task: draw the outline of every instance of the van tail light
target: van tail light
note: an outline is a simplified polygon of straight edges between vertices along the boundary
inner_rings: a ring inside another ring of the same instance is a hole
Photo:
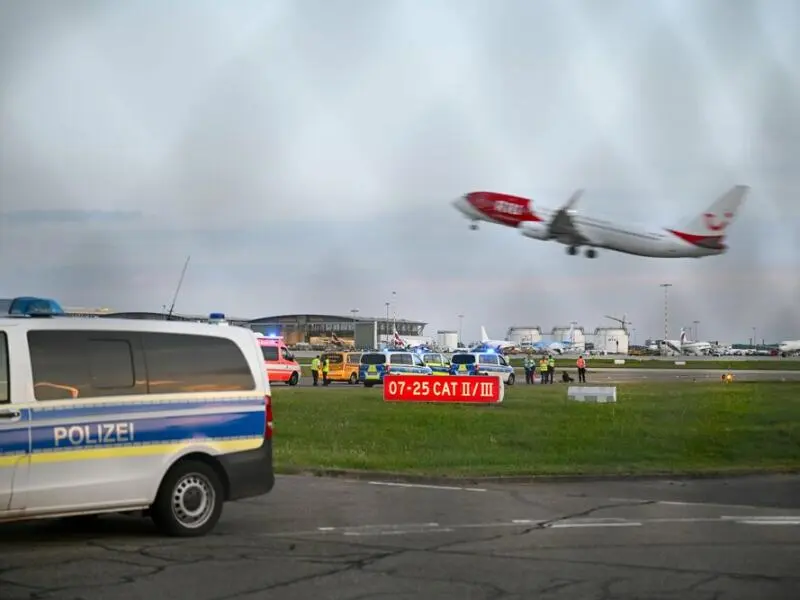
[[[478,363],[476,363],[474,364],[476,372],[479,371],[480,368]]]
[[[271,397],[270,395],[265,395],[265,439],[270,440],[272,439],[273,431],[273,417]]]
[[[390,365],[386,364],[388,365],[385,365],[384,372],[385,374],[389,374],[390,370]]]

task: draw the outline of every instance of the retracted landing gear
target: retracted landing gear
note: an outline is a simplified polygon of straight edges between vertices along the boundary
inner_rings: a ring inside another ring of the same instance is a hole
[[[596,250],[592,248],[588,248],[585,253],[586,257],[592,259],[596,258],[597,254]]]
[[[568,255],[574,256],[577,254],[578,250],[576,246],[569,246],[568,245],[567,250]]]
[[[473,222],[469,225],[469,229],[473,231],[478,230],[478,224]]]

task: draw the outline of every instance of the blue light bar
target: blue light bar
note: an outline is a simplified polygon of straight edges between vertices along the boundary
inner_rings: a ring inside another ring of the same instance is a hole
[[[12,300],[7,313],[11,315],[32,316],[44,316],[61,315],[65,314],[63,309],[57,301],[51,299],[35,297],[17,297]]]
[[[216,313],[210,313],[209,318],[211,320],[222,320],[226,319],[224,313],[214,312]]]

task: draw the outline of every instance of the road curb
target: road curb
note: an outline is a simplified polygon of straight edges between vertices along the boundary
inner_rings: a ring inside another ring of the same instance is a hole
[[[300,475],[327,478],[342,478],[359,480],[437,485],[515,484],[621,481],[676,480],[697,480],[743,478],[768,475],[800,475],[800,467],[774,469],[746,469],[726,471],[633,473],[595,474],[494,476],[434,476],[372,471],[339,469],[295,468],[276,468],[275,472],[280,475]]]

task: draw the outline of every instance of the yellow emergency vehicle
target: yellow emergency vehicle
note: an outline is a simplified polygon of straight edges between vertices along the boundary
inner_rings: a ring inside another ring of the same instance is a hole
[[[346,382],[351,385],[358,383],[359,371],[359,367],[361,359],[361,353],[357,352],[342,352],[335,351],[331,352],[326,352],[321,355],[321,361],[329,360],[330,369],[328,375],[329,380],[335,382]]]

